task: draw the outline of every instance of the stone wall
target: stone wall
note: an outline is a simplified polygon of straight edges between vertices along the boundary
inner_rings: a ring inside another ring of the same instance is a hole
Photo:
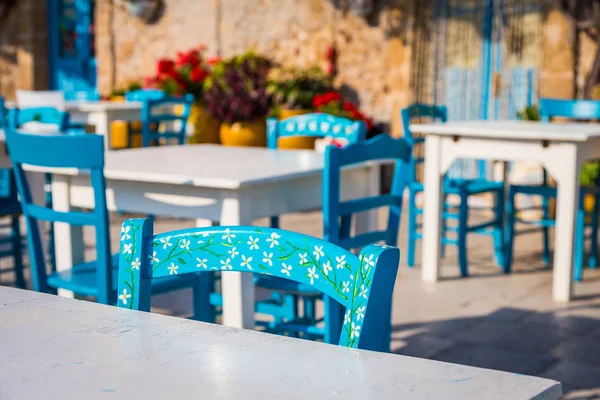
[[[409,102],[408,82],[410,62],[410,52],[408,44],[410,0],[379,1],[383,4],[368,21],[344,10],[336,9],[330,0],[167,0],[164,14],[158,22],[147,26],[118,6],[110,7],[111,0],[97,0],[97,10],[99,89],[104,93],[138,78],[152,74],[157,58],[173,55],[176,50],[184,50],[205,42],[209,53],[227,56],[254,49],[288,66],[326,66],[327,49],[335,43],[339,53],[337,84],[350,96],[358,100],[363,108],[378,120],[390,121],[400,107]],[[106,38],[107,31],[111,36],[111,41]]]
[[[12,100],[16,89],[46,89],[49,85],[49,75],[47,31],[47,18],[46,1],[34,0],[17,0],[17,5],[10,13],[6,19],[0,23],[0,95]]]

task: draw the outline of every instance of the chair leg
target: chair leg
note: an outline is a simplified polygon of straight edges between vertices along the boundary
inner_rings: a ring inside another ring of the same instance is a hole
[[[494,243],[495,251],[495,259],[497,264],[502,267],[504,266],[504,212],[505,206],[504,201],[505,193],[503,189],[496,194],[494,212],[495,224],[493,234]]]
[[[573,256],[574,264],[574,280],[580,282],[583,277],[583,265],[585,249],[585,212],[583,204],[584,202],[584,197],[582,193],[580,196],[578,208],[576,214],[575,236],[574,257]]]
[[[279,216],[272,216],[274,217],[270,217],[270,227],[275,229],[279,229],[280,223],[280,221]]]
[[[505,235],[505,248],[504,265],[503,265],[505,273],[510,273],[512,269],[513,254],[513,250],[515,231],[515,221],[516,217],[515,200],[516,195],[511,188],[508,195],[508,203],[506,209],[507,217],[507,221]]]
[[[447,224],[448,220],[442,216],[441,227],[441,249],[440,254],[441,258],[445,258],[446,256],[446,251],[447,245],[445,242],[446,237],[447,233]],[[444,194],[442,198],[443,207],[444,213],[445,211],[445,207],[447,199],[447,195]]]
[[[342,328],[344,313],[343,307],[335,300],[326,295],[323,296],[324,304],[324,318],[325,322],[324,343],[335,344],[339,343],[339,340]]]
[[[594,269],[597,267],[598,253],[598,237],[599,225],[600,203],[600,194],[596,194],[595,199],[594,206],[591,218],[592,231],[591,234],[591,244],[588,262],[589,268]]]
[[[416,192],[411,190],[409,193],[408,227],[407,260],[408,267],[412,268],[415,263],[415,252],[417,229],[417,219],[416,196]]]
[[[549,227],[542,227],[543,235],[543,262],[545,263],[546,267],[550,267],[551,257],[550,252],[550,248]],[[550,219],[549,206],[549,200],[545,195],[542,199],[543,218],[546,222]]]
[[[207,322],[214,323],[216,319],[214,306],[210,305],[210,294],[214,288],[214,273],[210,272],[206,272],[197,274],[196,281],[192,288],[193,292],[193,310],[194,314],[192,319]]]
[[[22,289],[26,288],[26,285],[24,277],[24,268],[22,256],[23,249],[22,248],[22,239],[20,231],[20,223],[18,215],[11,217],[11,226],[12,248],[14,264],[15,278],[15,283],[16,287]]]
[[[458,258],[461,275],[464,277],[468,277],[467,239],[468,227],[468,197],[465,191],[461,191],[460,196],[459,214],[458,235]]]

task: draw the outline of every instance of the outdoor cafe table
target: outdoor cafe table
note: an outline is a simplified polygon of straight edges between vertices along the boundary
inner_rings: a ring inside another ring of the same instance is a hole
[[[350,349],[332,345],[136,311],[17,289],[0,287],[0,398],[28,399],[44,398],[61,399],[162,399],[166,398],[229,399],[474,399],[498,400],[511,399],[559,399],[562,393],[560,383],[551,380],[397,355]]]
[[[227,147],[216,145],[183,145],[109,151],[105,155],[105,174],[107,186],[107,205],[110,210],[175,217],[198,220],[198,226],[205,226],[207,221],[215,221],[226,226],[251,225],[254,219],[318,208],[322,206],[322,172],[324,165],[324,154],[312,151],[281,151],[263,148]],[[251,274],[229,273],[222,277],[223,303],[223,324],[230,326],[250,329],[254,327],[254,286]],[[94,208],[94,200],[89,174],[73,169],[34,168],[25,166],[25,169],[53,173],[53,205],[56,210],[67,211],[72,207]],[[341,199],[349,199],[379,194],[379,164],[363,164],[342,172]],[[82,230],[57,223],[55,227],[56,259],[58,270],[63,270],[83,260]],[[356,231],[376,230],[377,212],[370,212],[357,216]]]
[[[575,216],[579,193],[579,173],[585,160],[600,159],[600,125],[575,123],[556,124],[516,121],[469,121],[411,125],[412,132],[425,135],[425,158],[422,280],[436,282],[440,274],[440,234],[442,202],[442,177],[456,159],[476,159],[537,162],[548,171],[557,182],[558,188],[553,283],[553,299],[558,302],[567,302],[572,298],[573,290],[572,271]]]

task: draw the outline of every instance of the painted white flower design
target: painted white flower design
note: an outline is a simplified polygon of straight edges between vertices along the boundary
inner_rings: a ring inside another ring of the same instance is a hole
[[[132,248],[133,244],[124,244],[123,247],[123,254],[132,254]]]
[[[250,235],[249,240],[247,243],[250,247],[248,248],[251,250],[258,250],[259,248],[258,244],[259,240],[259,238],[254,238],[251,236]]]
[[[174,245],[171,243],[170,242],[170,236],[166,238],[161,238],[159,242],[163,244],[163,250],[167,249],[167,247],[170,247]]]
[[[127,293],[127,289],[123,289],[123,293],[118,296],[119,301],[120,299],[124,305],[127,305],[128,303],[128,299],[131,298],[131,294],[129,294]]]
[[[235,234],[231,233],[229,228],[227,228],[225,229],[225,233],[222,237],[223,240],[227,240],[229,244],[230,243],[232,242],[232,238],[235,238],[236,236]]]
[[[364,285],[361,285],[360,288],[359,296],[361,296],[366,299],[367,297],[368,288],[364,287]]]
[[[149,256],[149,258],[152,264],[160,262],[160,260],[155,256],[157,256],[157,252],[155,250],[152,255],[153,256]]]
[[[344,325],[348,324],[347,323],[351,322],[351,317],[350,310],[348,310],[345,315],[344,320]]]
[[[262,262],[269,264],[269,266],[271,266],[273,265],[272,261],[273,253],[268,253],[268,255],[266,251],[263,252],[264,259],[263,257]]]
[[[222,264],[221,268],[222,270],[226,270],[227,269],[232,270],[232,266],[230,265],[231,259],[228,258],[226,261],[221,260],[220,263]]]
[[[350,289],[349,288],[350,283],[349,281],[345,281],[344,283],[343,281],[342,293],[349,293]]]
[[[207,264],[206,264],[208,260],[206,259],[204,259],[196,258],[197,263],[198,262],[196,266],[199,268],[203,268],[205,269],[207,268]]]
[[[367,256],[363,254],[362,256],[362,260],[361,260],[364,265],[364,268],[367,269],[375,265],[374,259],[374,255],[372,253],[368,258]]]
[[[270,237],[265,241],[270,242],[270,248],[272,248],[276,245],[279,245],[279,242],[276,240],[280,238],[280,236],[276,232],[272,232]]]
[[[303,253],[305,254],[299,254],[300,260],[300,264],[301,266],[308,263],[307,254],[308,253]]]
[[[198,244],[202,244],[205,242],[202,240],[198,240],[197,242]]]
[[[292,266],[288,265],[287,265],[284,263],[282,263],[282,266],[281,273],[287,275],[289,278],[290,274],[291,270],[292,270]]]
[[[242,262],[239,266],[246,267],[250,270],[252,270],[250,263],[251,262],[253,258],[251,257],[246,258],[246,256],[244,255],[242,255]]]
[[[131,268],[134,269],[139,270],[141,264],[139,258],[136,258],[135,260],[131,262]]]
[[[228,253],[231,257],[231,259],[234,259],[236,255],[239,255],[239,253],[236,249],[236,247],[234,247],[228,251]]]
[[[130,239],[131,237],[129,233],[131,229],[131,227],[129,226],[123,226],[121,230],[122,235],[121,236],[121,241],[124,241]]]
[[[208,237],[209,235],[209,233],[207,232],[205,232],[203,233],[202,234],[203,237]]]
[[[345,267],[346,263],[345,257],[347,257],[344,255],[340,257],[336,257],[337,266],[336,267],[337,269],[341,269]]]
[[[350,331],[351,335],[351,339],[358,338],[359,338],[360,335],[360,331],[361,327],[357,325],[353,322],[351,322],[351,329]]]
[[[324,272],[327,277],[330,270],[331,271],[334,269],[331,266],[331,265],[330,261],[328,261],[324,264],[323,265],[323,272]]]
[[[180,248],[187,250],[189,250],[189,247],[191,243],[190,240],[187,240],[183,239],[180,245]]]
[[[314,249],[313,254],[318,262],[321,256],[322,257],[324,256],[323,247],[324,246],[314,246]]]
[[[356,313],[356,320],[359,321],[364,318],[364,313],[366,308],[367,307],[363,306],[357,309],[355,313]]]
[[[351,281],[352,280],[354,280],[354,276],[352,273],[350,276]]]
[[[177,275],[178,273],[179,266],[178,266],[173,263],[170,264],[172,265],[168,267],[169,271],[169,275]]]
[[[308,269],[308,277],[310,280],[311,285],[314,284],[314,279],[318,279],[319,277],[319,276],[316,272],[316,266],[313,266],[311,270],[311,268]]]

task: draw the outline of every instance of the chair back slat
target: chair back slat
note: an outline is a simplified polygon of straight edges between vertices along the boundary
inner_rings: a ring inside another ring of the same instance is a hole
[[[349,119],[320,113],[312,113],[293,117],[280,121],[274,118],[269,118],[267,122],[267,146],[275,150],[278,146],[278,139],[282,137],[301,136],[342,138],[347,140],[351,143],[356,143],[362,141],[366,138],[366,125],[361,121],[353,121]]]
[[[24,207],[24,212],[31,217],[38,220],[50,222],[60,222],[67,223],[74,226],[91,226],[95,225],[95,216],[89,213],[72,211],[68,212],[60,212],[41,206],[34,204],[29,204]]]
[[[325,166],[323,184],[323,192],[324,234],[326,239],[334,243],[349,239],[349,222],[343,219],[347,217],[362,211],[387,206],[390,210],[387,229],[386,244],[392,246],[396,245],[403,192],[408,182],[409,165],[411,157],[411,148],[404,139],[394,139],[384,133],[365,142],[352,144],[341,149],[330,145],[325,152]],[[389,194],[346,201],[340,201],[340,184],[342,168],[353,164],[368,162],[380,162],[382,161],[391,161],[395,163],[391,190]],[[352,241],[359,247],[373,243],[370,236],[361,236],[362,241]],[[340,217],[342,221],[340,226]]]
[[[143,103],[141,114],[142,124],[142,147],[148,147],[153,143],[157,143],[160,138],[169,139],[173,138],[177,139],[179,144],[184,144],[187,132],[187,124],[190,114],[192,105],[194,101],[194,97],[189,94],[179,97],[168,96],[163,92],[159,90],[151,90],[145,89],[126,93],[126,99],[129,101],[139,101]],[[175,108],[181,108],[181,112],[176,112]],[[170,129],[174,124],[176,129]]]
[[[64,111],[66,106],[65,97],[65,93],[62,91],[41,91],[37,90],[33,91],[29,90],[17,90],[16,93],[17,107],[25,109],[26,108],[49,107]]]
[[[582,119],[586,120],[593,119],[600,119],[600,101],[592,100],[570,100],[558,99],[542,98],[540,101],[540,107],[539,112],[543,120],[548,121],[554,117],[563,117],[573,119]]]
[[[379,350],[387,328],[377,316],[381,310],[371,310],[371,303],[386,304],[391,297],[395,278],[399,260],[399,249],[379,246],[367,246],[359,257],[340,247],[319,239],[297,233],[267,228],[247,227],[221,227],[199,228],[164,233],[154,236],[151,221],[146,219],[126,220],[123,225],[119,269],[118,306],[149,311],[150,280],[162,277],[208,271],[260,273],[291,280],[311,286],[334,299],[346,308],[346,318],[339,345]],[[376,293],[370,289],[374,286],[379,286]],[[364,321],[376,326],[365,327]],[[386,264],[380,263],[379,259],[386,259]],[[361,334],[365,331],[369,333],[366,337]],[[379,281],[388,280],[387,284]]]

